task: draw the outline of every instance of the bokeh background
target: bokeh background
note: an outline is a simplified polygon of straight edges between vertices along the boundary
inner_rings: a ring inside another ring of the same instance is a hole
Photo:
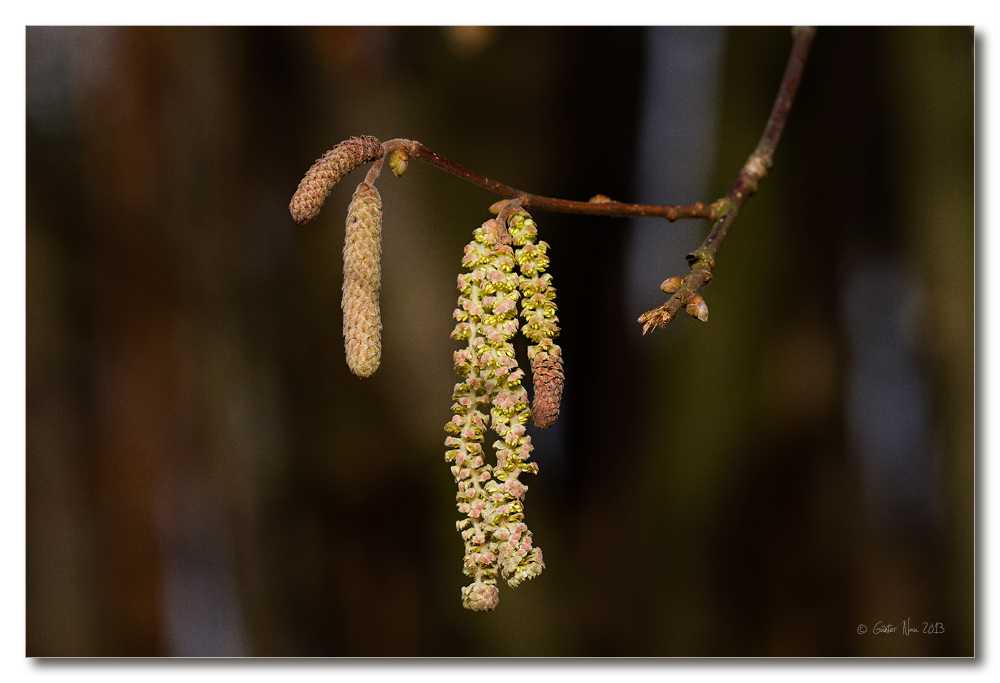
[[[460,601],[462,545],[443,443],[454,376],[450,334],[462,248],[496,196],[415,160],[402,180],[383,173],[383,362],[373,379],[356,379],[344,363],[340,310],[344,216],[360,170],[335,189],[318,220],[299,228],[288,215],[287,202],[312,160],[351,134],[411,138],[468,167],[529,192],[581,200],[600,192],[623,201],[686,203],[724,195],[764,128],[791,44],[789,28],[365,28],[27,27],[27,654],[31,656],[769,656],[972,655],[975,651],[975,432],[974,30],[967,28],[822,28],[772,170],[733,228],[705,294],[712,314],[707,325],[687,318],[642,337],[638,314],[662,302],[661,280],[686,271],[684,254],[700,243],[708,224],[535,214],[552,256],[568,380],[558,426],[534,435],[540,474],[529,478],[525,517],[548,564],[542,576],[512,591],[502,584],[499,609],[486,615],[464,611]],[[916,629],[935,623],[943,633],[902,635],[904,618]],[[874,635],[878,621],[898,629]]]

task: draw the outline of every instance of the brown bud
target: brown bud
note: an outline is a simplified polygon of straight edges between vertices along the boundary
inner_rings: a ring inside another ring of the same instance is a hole
[[[327,152],[312,165],[300,183],[289,205],[290,212],[294,220],[301,224],[305,224],[317,216],[326,198],[337,183],[345,176],[360,165],[380,158],[384,154],[382,145],[378,139],[372,136],[350,137]]]
[[[352,372],[360,377],[367,377],[373,374],[380,364],[381,350],[380,336],[382,328],[379,305],[382,204],[377,188],[362,182],[357,188],[350,205],[347,219],[344,252],[344,276],[342,306],[344,318],[343,323],[347,361]]]
[[[535,425],[541,429],[549,428],[555,423],[559,415],[564,382],[561,353],[558,345],[552,345],[549,352],[542,350],[536,352],[531,360],[533,379],[534,398],[532,405],[532,418]]]
[[[683,278],[680,276],[673,276],[663,282],[660,287],[661,291],[671,294],[679,290],[683,283]]]
[[[602,194],[598,194],[588,199],[589,203],[603,204],[606,203],[611,203],[614,201],[609,197]]]
[[[688,314],[703,322],[707,322],[708,318],[708,308],[706,303],[700,294],[695,294],[688,302],[686,308]]]

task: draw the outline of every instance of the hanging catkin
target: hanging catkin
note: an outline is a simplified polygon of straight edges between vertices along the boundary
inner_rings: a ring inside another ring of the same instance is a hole
[[[558,419],[564,382],[564,377],[561,348],[553,341],[560,331],[556,314],[555,292],[551,274],[545,272],[549,264],[548,252],[549,246],[545,241],[537,241],[537,226],[525,209],[520,209],[508,219],[507,227],[516,249],[515,259],[520,271],[521,310],[524,321],[522,332],[529,341],[528,354],[533,376],[533,388],[532,419],[536,427],[543,429],[551,427]]]
[[[564,382],[564,375],[560,347],[544,339],[542,344],[536,346],[531,361],[534,395],[532,406],[532,418],[535,425],[541,429],[549,428],[557,421],[559,414]]]
[[[343,177],[362,164],[381,158],[384,153],[382,143],[373,136],[352,137],[340,143],[320,157],[310,168],[300,183],[290,203],[289,208],[293,219],[300,224],[305,224],[317,216],[325,200],[333,188]]]
[[[379,305],[382,207],[379,191],[373,186],[361,182],[356,189],[348,211],[344,251],[344,276],[342,306],[344,318],[343,325],[347,361],[352,372],[360,377],[369,377],[379,366],[381,354],[381,322]]]

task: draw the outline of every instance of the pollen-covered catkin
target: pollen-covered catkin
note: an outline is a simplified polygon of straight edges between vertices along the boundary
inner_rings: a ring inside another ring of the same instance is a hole
[[[509,218],[507,228],[514,245],[518,247],[514,255],[520,272],[521,314],[525,321],[521,331],[529,339],[528,354],[533,376],[532,420],[536,427],[543,429],[551,427],[559,416],[564,379],[561,347],[552,341],[559,333],[555,290],[551,274],[544,272],[549,264],[548,243],[537,240],[537,225],[525,210],[521,209]]]
[[[499,596],[496,585],[498,573],[512,588],[540,574],[545,566],[540,548],[534,546],[532,534],[524,522],[523,499],[528,487],[519,480],[521,473],[537,473],[537,465],[529,460],[533,448],[525,427],[530,415],[525,388],[520,384],[525,373],[518,367],[511,339],[518,330],[518,279],[511,247],[505,243],[502,229],[496,220],[489,220],[474,232],[474,238],[466,247],[462,262],[467,272],[458,275],[459,301],[454,316],[458,322],[451,336],[467,345],[454,353],[455,367],[461,379],[454,392],[453,418],[446,426],[446,460],[454,463],[451,470],[459,489],[457,509],[467,517],[456,524],[466,545],[463,572],[474,581],[462,589],[463,606],[478,612],[495,609]],[[492,444],[497,464],[485,463],[484,439],[490,429],[500,438]]]
[[[344,251],[344,276],[342,306],[344,318],[343,325],[347,363],[354,374],[364,378],[372,375],[379,366],[381,354],[381,333],[382,327],[379,307],[382,205],[378,190],[373,186],[361,182],[357,187],[348,211]]]
[[[309,222],[319,214],[325,200],[335,185],[345,176],[360,165],[383,157],[384,151],[381,142],[373,136],[352,137],[340,143],[320,157],[310,168],[300,183],[290,202],[289,209],[294,220],[302,225]]]

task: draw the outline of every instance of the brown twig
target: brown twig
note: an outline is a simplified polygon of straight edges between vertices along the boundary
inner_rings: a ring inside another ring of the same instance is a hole
[[[386,143],[386,152],[390,152],[389,143],[403,144],[410,157],[419,159],[495,193],[510,199],[520,199],[522,207],[546,211],[614,217],[659,217],[671,221],[688,218],[701,218],[713,221],[718,215],[717,205],[698,202],[692,205],[651,205],[627,203],[610,200],[600,195],[587,202],[560,199],[531,194],[503,184],[470,170],[439,155],[417,141],[399,139]]]
[[[682,307],[687,307],[689,313],[707,321],[707,307],[691,310],[690,301],[711,278],[711,271],[715,264],[714,257],[728,233],[746,200],[757,192],[759,182],[772,166],[774,152],[782,133],[799,84],[816,30],[815,27],[797,27],[793,33],[793,45],[775,103],[759,143],[739,172],[736,182],[723,198],[712,204],[718,211],[713,228],[700,247],[686,256],[691,270],[678,287],[664,285],[665,291],[673,292],[673,296],[661,306],[643,314],[637,321],[644,323],[643,335],[651,328],[668,324]]]

